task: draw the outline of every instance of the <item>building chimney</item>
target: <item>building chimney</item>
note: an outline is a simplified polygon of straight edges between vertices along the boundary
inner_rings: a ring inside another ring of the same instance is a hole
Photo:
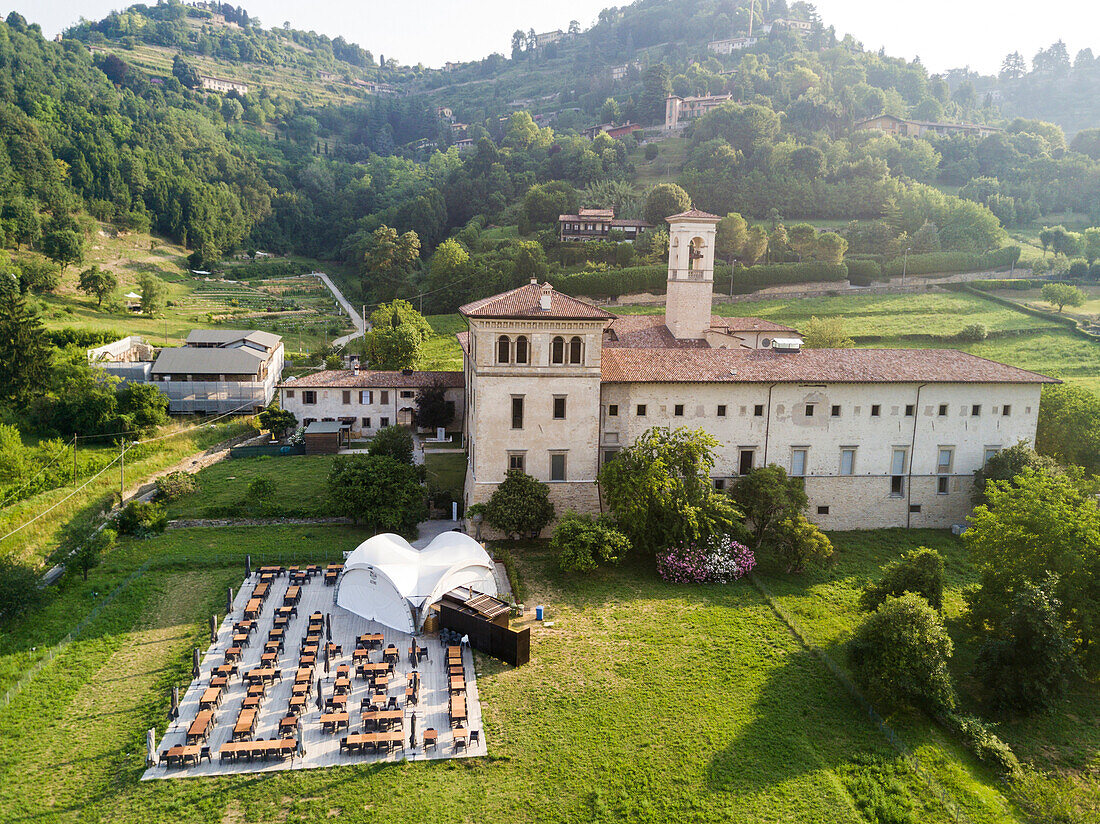
[[[352,362],[352,370],[354,376],[359,376],[360,372],[360,363],[358,358],[355,358]]]
[[[543,311],[550,311],[553,288],[548,282],[542,285],[540,297],[540,309]]]
[[[530,285],[538,285],[538,282],[537,277],[532,277],[530,280]]]

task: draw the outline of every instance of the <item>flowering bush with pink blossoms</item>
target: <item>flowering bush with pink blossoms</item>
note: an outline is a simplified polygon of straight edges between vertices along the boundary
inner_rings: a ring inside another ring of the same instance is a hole
[[[657,572],[664,580],[677,583],[729,583],[742,577],[752,570],[756,563],[753,551],[744,545],[733,541],[726,535],[701,544],[692,543],[670,548],[657,554]]]

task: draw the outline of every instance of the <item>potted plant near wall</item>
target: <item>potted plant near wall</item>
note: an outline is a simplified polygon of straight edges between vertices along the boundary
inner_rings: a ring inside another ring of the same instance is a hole
[[[465,514],[465,518],[474,525],[474,533],[475,540],[481,541],[481,524],[483,523],[486,506],[484,503],[478,503],[470,506]]]

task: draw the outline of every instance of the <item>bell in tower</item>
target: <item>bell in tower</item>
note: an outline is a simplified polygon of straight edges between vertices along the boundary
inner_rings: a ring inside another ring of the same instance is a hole
[[[716,215],[693,209],[667,218],[669,225],[669,260],[666,293],[666,326],[676,339],[702,339],[711,325],[711,315],[716,228],[720,218]]]

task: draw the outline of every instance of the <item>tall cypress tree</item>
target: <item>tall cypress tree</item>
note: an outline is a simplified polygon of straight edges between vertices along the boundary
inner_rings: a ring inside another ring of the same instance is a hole
[[[26,299],[20,294],[17,281],[13,275],[3,273],[0,277],[0,400],[14,407],[20,406],[28,402],[34,393],[35,388],[44,386],[49,372],[49,350],[45,330],[37,313],[27,305]]]

